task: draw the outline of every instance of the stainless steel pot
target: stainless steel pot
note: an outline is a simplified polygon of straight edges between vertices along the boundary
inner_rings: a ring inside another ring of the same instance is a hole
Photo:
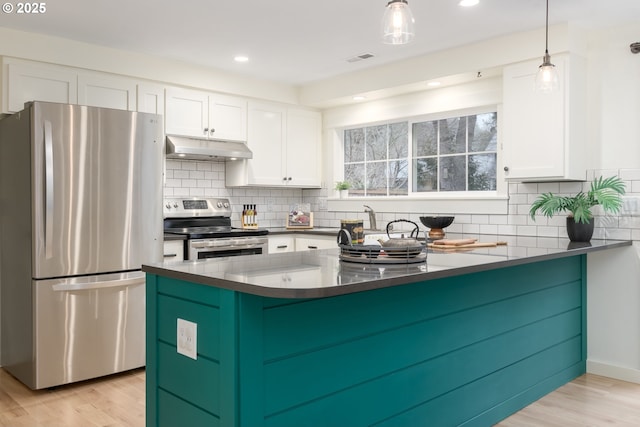
[[[419,232],[419,226],[414,222],[409,220],[403,219],[398,219],[388,223],[386,229],[388,240],[384,241],[383,242],[381,238],[379,241],[383,248],[387,247],[392,248],[407,247],[411,247],[420,246],[421,244],[417,239]],[[407,222],[414,225],[414,227],[410,233],[408,238],[404,238],[404,234],[399,238],[393,238],[390,236],[391,226],[394,223],[398,223],[400,222]],[[415,238],[411,237],[415,234]]]

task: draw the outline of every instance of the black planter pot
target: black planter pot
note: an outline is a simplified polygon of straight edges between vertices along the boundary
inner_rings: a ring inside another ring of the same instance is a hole
[[[594,230],[594,221],[592,217],[588,223],[580,223],[575,221],[573,217],[567,217],[566,223],[568,238],[573,242],[588,242],[591,240]]]

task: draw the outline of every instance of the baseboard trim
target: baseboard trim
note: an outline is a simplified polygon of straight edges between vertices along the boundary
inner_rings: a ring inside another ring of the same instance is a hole
[[[640,384],[640,370],[629,368],[621,367],[609,364],[587,360],[586,369],[588,373],[594,374],[629,382]]]

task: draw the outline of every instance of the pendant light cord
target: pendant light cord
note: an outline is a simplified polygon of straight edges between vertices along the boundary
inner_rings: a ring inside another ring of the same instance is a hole
[[[546,27],[545,46],[545,53],[548,54],[548,44],[549,24],[549,0],[546,0]]]

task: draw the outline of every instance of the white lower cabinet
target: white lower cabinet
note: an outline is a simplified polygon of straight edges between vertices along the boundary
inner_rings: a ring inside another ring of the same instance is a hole
[[[179,262],[184,261],[184,240],[164,240],[164,262]]]
[[[292,233],[291,234],[271,235],[268,238],[268,246],[269,254],[278,253],[293,252],[335,248],[337,247],[336,238],[333,236]]]
[[[288,235],[279,235],[275,236],[268,236],[268,254],[278,253],[293,252],[295,249],[295,237]]]
[[[295,245],[296,251],[304,251],[311,250],[326,249],[337,248],[337,238],[333,236],[315,236],[305,235],[303,236],[296,236]]]

